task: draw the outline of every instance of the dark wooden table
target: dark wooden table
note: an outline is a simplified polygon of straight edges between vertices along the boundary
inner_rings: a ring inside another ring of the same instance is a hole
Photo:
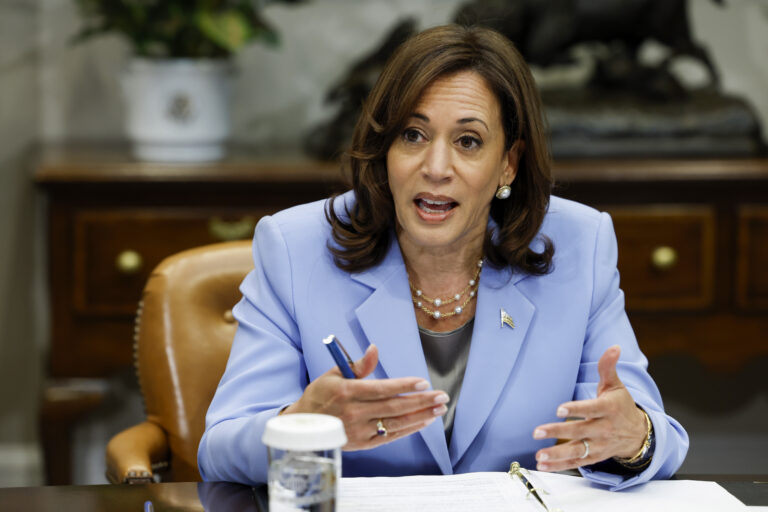
[[[197,511],[214,512],[268,512],[267,492],[265,487],[253,488],[244,485],[221,482],[182,482],[136,485],[56,486],[0,489],[0,509],[6,512],[56,512],[69,511],[88,512],[92,511],[129,512]],[[768,475],[680,475],[680,479],[691,479],[715,481],[748,506],[768,506]]]
[[[0,509],[6,512],[59,512],[68,511],[87,512],[91,511],[128,512],[196,511],[217,512],[260,512],[268,510],[266,488],[253,489],[247,486],[222,482],[207,483],[183,482],[133,485],[54,486],[0,489]]]

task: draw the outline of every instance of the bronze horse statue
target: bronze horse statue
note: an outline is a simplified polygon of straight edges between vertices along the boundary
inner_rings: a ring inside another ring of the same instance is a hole
[[[589,86],[599,90],[638,95],[654,99],[665,100],[684,97],[687,92],[669,70],[671,62],[679,56],[689,56],[701,62],[709,76],[711,88],[718,88],[719,75],[705,48],[693,41],[689,24],[687,0],[471,0],[461,6],[452,19],[459,24],[481,24],[497,30],[513,41],[529,63],[545,67],[571,60],[570,50],[578,44],[596,42],[605,44],[610,48],[607,56],[598,57]],[[404,19],[394,27],[375,51],[353,64],[346,76],[327,92],[325,102],[340,105],[336,116],[328,122],[314,128],[308,135],[305,147],[309,154],[324,159],[335,159],[348,144],[363,101],[367,96],[385,62],[399,44],[417,31],[417,23],[411,19]],[[669,55],[655,67],[639,63],[638,49],[649,38],[669,47]],[[711,0],[721,5],[724,0]]]
[[[720,78],[706,49],[693,40],[690,29],[687,0],[473,0],[463,5],[455,15],[455,22],[466,24],[482,24],[497,30],[513,41],[529,63],[544,67],[569,60],[568,51],[578,44],[599,42],[608,45],[610,51],[608,57],[598,58],[593,84],[610,88],[632,88],[639,92],[664,99],[684,95],[684,90],[669,72],[670,63],[677,57],[688,56],[700,62],[706,69],[712,87],[717,87]],[[667,46],[670,54],[653,68],[639,64],[638,49],[647,40],[654,40]],[[638,84],[638,80],[647,82],[655,77],[665,81],[655,84]],[[724,0],[713,0],[721,6]]]

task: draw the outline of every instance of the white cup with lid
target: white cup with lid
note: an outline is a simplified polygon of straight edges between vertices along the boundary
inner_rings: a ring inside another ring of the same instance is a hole
[[[348,442],[341,419],[329,415],[300,413],[276,416],[267,422],[262,440],[268,448],[269,466],[268,474],[269,506],[272,512],[307,510],[315,512],[334,511],[337,498],[337,482],[341,477],[341,447]]]

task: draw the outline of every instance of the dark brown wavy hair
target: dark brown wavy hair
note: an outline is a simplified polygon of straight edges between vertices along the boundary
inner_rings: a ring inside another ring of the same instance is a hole
[[[512,194],[507,200],[492,199],[490,214],[497,226],[496,233],[487,232],[484,249],[486,258],[493,266],[517,268],[527,273],[539,275],[550,272],[554,248],[550,240],[542,236],[543,250],[538,253],[529,247],[540,228],[548,206],[552,186],[551,167],[539,94],[527,64],[511,42],[499,33],[485,27],[473,26],[445,25],[423,31],[402,44],[388,61],[364,105],[354,131],[351,149],[345,157],[344,167],[356,198],[354,205],[347,205],[342,215],[333,207],[340,194],[333,195],[326,211],[334,242],[328,244],[336,265],[345,271],[358,272],[379,264],[387,252],[395,221],[394,201],[390,190],[386,165],[387,152],[404,127],[424,92],[436,79],[469,69],[482,76],[499,101],[507,151],[518,141],[522,141],[517,175],[511,186]]]

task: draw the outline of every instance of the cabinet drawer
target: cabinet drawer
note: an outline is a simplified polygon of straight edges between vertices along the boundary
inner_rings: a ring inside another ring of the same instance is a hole
[[[113,315],[134,315],[144,285],[152,269],[167,256],[188,248],[228,240],[252,238],[254,225],[260,217],[272,212],[258,210],[229,212],[223,217],[220,210],[160,210],[142,209],[138,210],[89,210],[76,213],[74,218],[75,242],[73,265],[73,303],[76,312],[82,314]]]
[[[768,206],[745,206],[740,209],[738,216],[738,249],[737,272],[737,287],[736,294],[738,305],[748,309],[768,309]]]
[[[618,241],[618,267],[621,274],[621,285],[626,295],[627,309],[640,311],[701,309],[712,305],[714,297],[714,259],[715,255],[714,238],[715,214],[711,208],[695,206],[676,206],[657,205],[644,207],[606,207],[613,219]]]

